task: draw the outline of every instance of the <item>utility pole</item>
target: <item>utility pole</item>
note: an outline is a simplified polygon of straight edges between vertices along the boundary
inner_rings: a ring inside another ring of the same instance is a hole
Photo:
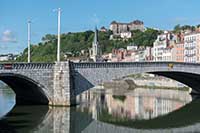
[[[60,24],[61,14],[61,10],[62,9],[58,8],[58,37],[57,42],[58,40],[57,45],[57,62],[60,62]]]
[[[30,49],[31,37],[31,33],[30,35],[31,29],[31,22],[32,21],[28,20],[28,62],[29,64],[31,60],[30,59]]]

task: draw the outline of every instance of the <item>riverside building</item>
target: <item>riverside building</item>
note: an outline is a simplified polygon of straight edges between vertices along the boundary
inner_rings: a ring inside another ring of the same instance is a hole
[[[186,34],[184,38],[184,62],[199,63],[200,61],[200,32],[194,32],[192,33]]]
[[[171,33],[167,31],[166,30],[163,34],[159,35],[158,36],[156,40],[153,45],[153,53],[154,61],[175,61],[176,59],[175,57],[176,55],[174,47],[175,43],[174,35]]]

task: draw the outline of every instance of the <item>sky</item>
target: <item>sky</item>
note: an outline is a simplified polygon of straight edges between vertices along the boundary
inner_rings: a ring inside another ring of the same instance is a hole
[[[200,1],[198,0],[0,0],[0,54],[13,53],[19,53],[23,51],[27,46],[27,22],[29,18],[32,21],[31,26],[31,40],[32,44],[36,44],[40,42],[42,37],[47,34],[57,34],[57,12],[54,11],[54,9],[61,8],[62,11],[61,16],[61,33],[76,32],[88,30],[93,30],[96,24],[99,28],[102,26],[109,28],[109,24],[114,20],[121,22],[130,22],[134,20],[138,19],[143,21],[145,26],[148,27],[157,28],[165,30],[173,29],[174,26],[178,24],[185,25],[183,24],[195,25],[200,24],[200,7],[199,9]]]

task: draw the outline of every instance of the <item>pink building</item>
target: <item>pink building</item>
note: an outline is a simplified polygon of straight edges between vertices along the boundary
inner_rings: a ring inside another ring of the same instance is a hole
[[[120,62],[132,62],[133,61],[132,54],[134,51],[130,50],[127,50],[122,48],[120,49],[113,49],[112,52],[113,56],[114,54],[112,61],[115,62],[113,61]]]

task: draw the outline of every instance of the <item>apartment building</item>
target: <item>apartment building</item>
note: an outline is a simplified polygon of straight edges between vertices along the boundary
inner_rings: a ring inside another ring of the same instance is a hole
[[[184,62],[199,63],[200,61],[200,32],[194,32],[192,33],[186,34],[184,37]]]
[[[167,31],[166,30],[163,34],[159,35],[158,36],[156,40],[153,45],[153,53],[154,61],[175,61],[176,58],[174,57],[176,56],[175,53],[174,44],[175,46],[175,35]]]
[[[181,43],[176,43],[175,47],[176,51],[176,61],[179,62],[184,62],[184,42],[179,42]]]

